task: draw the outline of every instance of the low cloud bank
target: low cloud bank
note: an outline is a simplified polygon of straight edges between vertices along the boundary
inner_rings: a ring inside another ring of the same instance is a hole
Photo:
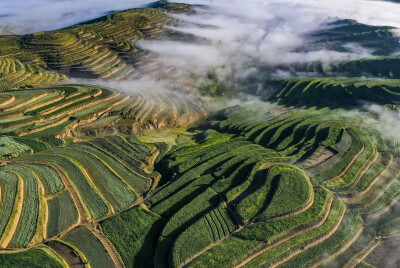
[[[170,29],[197,36],[210,41],[201,44],[172,41],[149,41],[138,43],[142,47],[159,54],[162,61],[183,71],[202,74],[215,67],[223,67],[226,74],[234,73],[240,77],[255,73],[262,66],[277,66],[318,61],[324,63],[372,56],[371,51],[352,42],[347,45],[348,51],[342,52],[325,49],[301,51],[312,41],[309,34],[326,27],[327,23],[342,19],[354,19],[361,23],[372,25],[384,25],[400,28],[400,4],[384,1],[354,0],[251,0],[247,1],[233,0],[176,0],[174,1],[202,5],[195,8],[196,14],[180,14],[174,16],[188,24],[183,23],[181,27],[170,27]],[[16,0],[0,2],[0,33],[27,33],[55,29],[95,18],[112,11],[144,6],[155,1],[143,0],[117,0],[113,1],[99,0],[87,0],[83,1],[73,0]],[[394,30],[399,35],[400,30]],[[208,25],[213,27],[203,27]]]
[[[0,2],[0,34],[23,34],[41,31],[53,30],[65,27],[99,17],[111,11],[122,10],[137,7],[141,7],[153,2],[149,0],[116,0],[112,1],[104,0],[18,0],[4,0]]]
[[[211,44],[197,44],[174,41],[150,41],[138,43],[144,48],[157,53],[166,64],[172,65],[194,72],[215,67],[223,67],[234,70],[241,75],[248,73],[256,67],[263,66],[274,67],[278,66],[319,61],[323,63],[367,57],[372,57],[372,52],[366,48],[353,43],[348,43],[346,47],[348,51],[342,52],[325,49],[306,51],[300,50],[310,44],[310,34],[339,19],[352,19],[364,24],[400,27],[400,5],[395,3],[379,1],[356,0],[352,1],[342,0],[335,1],[327,0],[304,0],[300,1],[286,0],[253,0],[249,1],[229,0],[216,0],[212,1],[196,0],[189,3],[203,5],[196,8],[196,14],[184,15],[178,15],[174,17],[189,23],[178,27],[170,27],[170,29],[190,34],[209,40]],[[206,25],[214,27],[204,27]]]

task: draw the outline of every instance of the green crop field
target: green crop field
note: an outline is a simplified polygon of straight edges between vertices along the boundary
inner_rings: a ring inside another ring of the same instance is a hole
[[[226,11],[237,20],[238,26],[213,25],[219,3],[204,5],[177,3],[162,0],[139,8],[105,12],[103,16],[58,29],[16,34],[8,26],[2,29],[0,13],[0,268],[29,267],[129,268],[135,267],[395,267],[391,260],[400,262],[397,252],[390,252],[392,258],[385,257],[388,250],[396,251],[399,245],[400,215],[400,66],[398,30],[391,26],[361,23],[350,18],[330,18],[322,23],[311,20],[313,32],[290,36],[298,46],[286,54],[281,33],[289,34],[283,26],[274,30],[274,34],[260,29],[240,31],[249,14],[247,9],[240,10],[240,16]],[[282,46],[273,58],[282,58],[282,63],[262,61],[272,53],[257,42],[257,60],[246,54],[252,49],[251,42],[260,38]],[[224,41],[225,36],[214,33],[220,30],[247,36],[239,40]],[[253,23],[260,26],[275,25],[274,21]],[[310,59],[292,61],[291,57]],[[222,9],[239,5],[230,3]],[[324,60],[314,60],[324,53]],[[255,12],[254,17],[267,16]],[[228,55],[229,61],[220,60]]]

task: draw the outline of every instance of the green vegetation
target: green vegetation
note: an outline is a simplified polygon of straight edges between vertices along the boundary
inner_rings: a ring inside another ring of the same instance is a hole
[[[0,219],[0,234],[3,234],[8,222],[9,218],[11,217],[17,193],[18,178],[15,174],[6,172],[0,170],[0,181],[1,195],[0,212],[2,216]]]
[[[155,244],[161,231],[162,227],[165,222],[161,217],[140,207],[136,207],[121,214],[110,218],[101,223],[101,228],[105,235],[116,247],[127,267],[149,267],[153,266],[153,257],[155,250]]]
[[[178,236],[173,245],[172,258],[173,266],[178,267],[194,257],[197,254],[213,244],[225,238],[236,229],[236,225],[232,220],[227,209],[226,204],[222,204],[215,209],[211,211],[188,228]]]
[[[14,157],[24,153],[30,150],[30,148],[20,143],[14,141],[8,137],[0,137],[0,158],[10,157],[14,156]]]
[[[37,182],[33,174],[26,169],[15,166],[5,166],[3,170],[17,175],[23,178],[23,204],[22,209],[20,213],[18,224],[13,237],[7,247],[14,248],[19,248],[27,246],[27,245],[33,237],[35,233],[37,224],[39,209],[39,204],[38,187]]]
[[[113,267],[114,264],[109,254],[100,241],[90,230],[83,226],[81,226],[69,232],[69,233],[62,237],[62,240],[76,248],[83,253],[89,264],[93,267],[105,267],[103,268]]]
[[[171,81],[165,90],[145,86],[122,92],[102,86],[76,84],[73,78],[98,79],[127,80],[154,77],[157,81],[181,72],[178,68],[169,68],[158,62],[154,54],[137,45],[140,40],[195,40],[194,36],[176,31],[174,27],[181,25],[179,17],[170,15],[191,10],[191,6],[160,1],[147,7],[121,11],[63,29],[29,34],[0,36],[0,267],[66,267],[73,266],[108,267],[347,267],[371,267],[365,260],[379,242],[399,235],[400,191],[400,155],[398,134],[393,126],[398,125],[400,98],[399,59],[396,55],[399,40],[390,27],[365,25],[349,20],[333,22],[313,35],[313,41],[302,52],[324,49],[349,53],[349,43],[355,43],[373,50],[374,57],[327,64],[316,62],[275,67],[258,66],[276,75],[278,70],[293,72],[313,72],[307,78],[293,77],[241,82],[219,78],[228,66],[212,67],[203,78],[194,73],[181,81]],[[225,97],[213,98],[245,87],[248,94],[258,82],[259,91],[269,91],[268,96],[220,109],[220,102],[232,103]]]
[[[65,187],[60,177],[54,169],[49,166],[45,165],[41,165],[22,163],[14,163],[10,165],[24,168],[28,170],[32,173],[39,178],[41,184],[43,184],[44,191],[44,195],[53,195],[65,189]]]
[[[267,99],[273,101],[278,100],[284,103],[293,103],[303,101],[309,104],[322,104],[330,106],[337,106],[342,107],[347,104],[352,105],[358,100],[370,101],[383,104],[397,104],[399,101],[399,93],[398,88],[400,84],[399,80],[379,80],[373,79],[351,78],[294,78],[290,79],[276,80],[271,81],[271,85],[277,88]]]
[[[293,213],[302,208],[312,201],[313,197],[312,187],[309,181],[301,171],[289,166],[272,166],[268,171],[267,178],[263,180],[265,184],[260,187],[250,195],[246,197],[237,205],[237,209],[240,216],[246,220],[256,217],[259,219],[269,219]]]
[[[49,218],[47,225],[47,237],[51,237],[64,231],[71,226],[77,222],[78,218],[78,213],[74,203],[69,193],[65,192],[48,201]]]
[[[11,267],[20,268],[28,267],[37,268],[61,268],[64,266],[56,260],[46,252],[51,250],[47,248],[35,248],[37,249],[32,249],[25,252],[18,253],[14,253],[0,254],[0,267],[5,268]]]

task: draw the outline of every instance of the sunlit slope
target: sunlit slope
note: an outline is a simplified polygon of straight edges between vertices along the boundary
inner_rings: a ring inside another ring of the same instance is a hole
[[[16,101],[25,109],[45,97],[57,98],[61,105],[55,106],[47,100],[34,109],[21,110],[22,116],[29,116],[31,120],[63,115],[64,106],[70,124],[78,126],[58,129],[45,135],[15,131],[2,138],[1,196],[2,234],[0,242],[4,252],[8,249],[29,248],[45,243],[48,256],[55,253],[67,263],[90,263],[99,267],[135,267],[139,266],[172,267],[190,266],[247,267],[271,266],[302,267],[317,266],[356,265],[388,237],[396,236],[398,201],[400,197],[398,140],[379,128],[378,119],[368,112],[339,108],[299,107],[305,102],[312,106],[313,100],[301,99],[302,88],[297,86],[312,83],[313,79],[290,79],[273,82],[286,85],[288,92],[296,92],[297,106],[281,106],[257,101],[217,112],[202,124],[177,138],[175,147],[161,142],[168,137],[148,138],[148,145],[134,136],[118,135],[95,137],[84,137],[95,132],[81,130],[106,121],[108,117],[119,120],[114,124],[104,123],[116,131],[124,125],[118,121],[136,123],[138,127],[130,133],[140,130],[140,124],[146,122],[139,114],[150,116],[156,107],[170,107],[154,116],[160,120],[162,114],[168,115],[177,95],[168,98],[169,103],[156,103],[144,112],[130,112],[137,103],[129,99],[116,105],[107,105],[106,114],[88,123],[80,112],[93,116],[101,98],[136,98],[141,105],[151,105],[152,101],[166,99],[159,92],[125,95],[94,86],[62,86],[45,89],[16,90],[14,95],[3,96],[4,102],[12,103]],[[338,80],[334,83],[319,79],[324,86],[308,88],[312,90],[330,88],[330,99],[359,101],[370,95],[360,93],[381,90],[391,92],[387,98],[366,100],[396,106],[396,81],[380,81]],[[195,116],[201,110],[190,97],[182,107],[192,107],[181,116]],[[60,140],[54,137],[73,137],[80,133],[79,139]],[[72,251],[77,255],[72,260],[65,252]],[[24,98],[16,93],[34,94]],[[393,111],[381,111],[393,117]],[[22,130],[36,128],[22,125]],[[11,106],[5,105],[3,113]],[[146,99],[149,93],[154,99]]]
[[[95,86],[72,84],[45,88],[15,89],[6,89],[0,92],[0,135],[0,257],[4,266],[14,262],[19,268],[27,264],[27,258],[33,254],[41,255],[45,265],[53,266],[78,264],[82,268],[86,262],[95,267],[123,267],[123,261],[112,245],[97,227],[99,221],[125,211],[142,203],[144,197],[157,186],[161,175],[154,171],[154,163],[159,157],[164,144],[144,144],[132,135],[165,128],[186,128],[206,117],[208,113],[207,104],[197,95],[177,90],[137,90],[129,94]],[[33,258],[31,264],[36,265],[36,259]]]
[[[171,91],[141,91],[131,94],[127,94],[93,86],[77,85],[68,85],[48,88],[5,91],[0,92],[0,134],[5,135],[32,138],[55,136],[59,138],[99,133],[112,133],[116,131],[127,133],[143,130],[154,129],[170,126],[187,126],[204,117],[207,113],[206,105],[199,96]]]
[[[398,237],[400,228],[400,155],[397,132],[400,85],[399,60],[396,55],[399,39],[390,27],[364,25],[350,20],[337,21],[311,36],[313,42],[298,51],[332,50],[345,53],[364,48],[370,49],[371,57],[325,64],[319,62],[272,68],[275,76],[283,71],[297,75],[312,72],[312,77],[266,79],[271,74],[260,74],[268,67],[260,67],[259,78],[240,84],[224,71],[227,66],[210,68],[204,77],[191,76],[182,83],[178,82],[164,90],[143,88],[120,91],[93,85],[74,84],[74,78],[119,79],[149,78],[154,73],[180,71],[167,68],[137,45],[136,41],[160,39],[194,41],[196,37],[171,31],[180,21],[171,14],[190,10],[190,6],[159,1],[147,8],[122,11],[60,30],[19,36],[0,36],[0,267],[234,267],[371,267],[369,263],[378,265],[387,244]],[[239,95],[248,101],[240,102],[215,95],[235,95],[237,89],[262,95],[261,101],[245,94]],[[197,92],[211,95],[201,97]]]
[[[172,4],[161,1],[147,8],[138,8],[120,12],[60,30],[48,32],[42,32],[20,36],[0,36],[0,88],[32,86],[55,84],[67,79],[65,75],[72,77],[116,79],[137,77],[141,74],[141,70],[146,71],[150,68],[161,68],[161,66],[151,66],[152,62],[149,58],[143,63],[141,59],[145,56],[146,52],[134,45],[134,41],[146,39],[152,39],[162,34],[167,35],[173,32],[166,33],[164,26],[177,24],[177,20],[172,18],[170,14],[188,10],[190,6],[183,4]]]
[[[17,255],[8,255],[16,249],[36,247],[45,242],[48,247],[40,247],[58,262],[72,264],[74,260],[68,257],[67,251],[76,252],[76,260],[82,264],[86,262],[97,267],[119,267],[120,261],[113,248],[95,227],[96,223],[100,220],[116,214],[140,203],[142,198],[152,187],[156,187],[160,176],[157,172],[153,172],[153,162],[159,153],[154,146],[147,146],[139,142],[135,137],[109,136],[102,138],[95,138],[61,147],[55,147],[33,155],[26,155],[12,160],[4,161],[0,171],[0,185],[2,201],[0,207],[1,220],[0,227],[0,244],[1,252],[7,255],[0,255],[5,262],[26,263],[23,254]],[[24,253],[29,255],[31,250]]]
[[[191,140],[172,149],[166,156],[160,167],[162,187],[150,194],[144,201],[142,208],[136,208],[101,222],[102,229],[114,245],[128,267],[142,266],[169,267],[193,266],[222,267],[252,267],[281,265],[286,267],[333,266],[338,262],[344,265],[356,265],[381,241],[383,229],[378,223],[385,227],[397,217],[390,212],[390,208],[396,209],[399,197],[398,180],[398,151],[393,140],[383,136],[377,131],[364,126],[362,118],[346,116],[344,110],[316,109],[291,109],[257,106],[253,104],[246,108],[239,108],[223,118],[208,123],[202,127],[215,129],[198,133]],[[140,255],[146,248],[146,257]],[[137,217],[141,217],[141,221],[133,221]]]

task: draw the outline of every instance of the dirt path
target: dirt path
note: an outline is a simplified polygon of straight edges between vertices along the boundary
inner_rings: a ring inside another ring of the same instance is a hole
[[[311,267],[314,268],[320,267],[329,263],[337,257],[344,252],[356,241],[363,231],[363,225],[362,225],[359,227],[361,228],[355,227],[359,229],[357,231],[351,239],[347,241],[344,245],[340,245],[338,250],[335,252],[326,256],[326,258],[324,258],[321,260],[313,264]]]
[[[59,167],[51,163],[44,162],[26,161],[20,161],[22,160],[17,161],[13,160],[14,161],[6,161],[6,163],[18,162],[31,164],[40,165],[45,165],[50,167],[54,169],[57,173],[61,179],[69,193],[70,193],[76,207],[78,211],[78,223],[84,224],[85,223],[89,221],[87,215],[88,215],[83,204],[77,193],[69,180],[63,172]]]
[[[241,226],[233,232],[227,236],[220,240],[218,242],[211,245],[207,247],[201,251],[195,254],[192,258],[188,260],[184,263],[179,266],[182,267],[186,267],[204,253],[215,247],[220,244],[227,239],[232,236],[232,234],[236,233],[242,230],[249,225],[243,225],[245,226]]]
[[[112,259],[114,263],[116,268],[125,268],[125,266],[123,262],[121,257],[112,244],[108,239],[104,237],[102,233],[97,229],[93,227],[93,225],[86,224],[85,226],[98,238],[103,245],[104,247],[107,251]]]
[[[9,162],[18,162],[31,164],[42,165],[46,165],[54,169],[60,177],[66,188],[70,193],[76,207],[78,211],[78,223],[83,223],[81,224],[88,222],[87,213],[82,202],[79,197],[74,188],[69,180],[63,172],[59,167],[51,163],[44,162],[26,161],[18,161],[12,160],[14,161],[6,161]]]
[[[22,132],[18,135],[22,136],[26,136],[26,135],[35,133],[55,127],[60,125],[70,120],[70,118],[69,117],[65,117],[65,118],[51,124],[49,124],[39,128],[35,128],[31,130],[24,132]]]
[[[3,112],[7,112],[14,111],[20,108],[28,105],[34,102],[46,97],[46,96],[51,95],[47,92],[46,92],[32,98],[7,109],[3,109]]]
[[[40,243],[46,238],[48,218],[49,216],[47,201],[45,197],[45,190],[43,185],[40,179],[37,174],[33,171],[29,169],[25,168],[27,171],[31,172],[33,176],[34,176],[38,186],[39,200],[39,211],[36,229],[35,234],[29,243],[27,247]]]
[[[286,257],[278,263],[274,263],[271,267],[275,268],[286,262],[304,251],[321,243],[333,235],[337,230],[340,226],[344,217],[346,210],[344,208],[337,222],[329,232],[303,247],[296,250],[290,253],[290,255]]]
[[[120,256],[117,252],[112,244],[104,237],[100,231],[93,226],[88,220],[86,212],[82,203],[75,190],[71,184],[69,180],[60,169],[56,166],[52,164],[45,163],[55,169],[64,183],[66,188],[68,189],[70,193],[77,208],[79,216],[79,223],[86,226],[101,242],[111,257],[114,263],[116,268],[123,268],[125,267],[122,260]]]
[[[60,168],[53,164],[47,163],[44,164],[48,165],[54,169],[58,174],[66,187],[70,193],[76,207],[78,211],[78,222],[82,224],[87,223],[88,219],[86,211],[82,201],[69,180],[66,176],[61,170]]]
[[[355,254],[343,267],[344,268],[350,268],[355,267],[367,257],[376,247],[380,244],[381,240],[377,238],[374,238],[371,242],[366,245],[363,249]]]
[[[7,106],[13,102],[15,101],[15,96],[11,95],[11,97],[4,101],[0,103],[0,108],[6,107]]]
[[[24,198],[24,182],[21,176],[15,173],[14,173],[18,178],[17,194],[14,202],[14,206],[12,214],[6,227],[2,237],[1,238],[0,243],[0,247],[2,248],[6,248],[12,239],[14,235],[17,228],[22,211]]]
[[[119,254],[111,243],[103,235],[99,230],[94,227],[95,222],[90,221],[87,216],[87,213],[78,195],[69,180],[59,167],[50,163],[45,163],[17,161],[25,163],[47,165],[53,168],[57,172],[71,196],[78,211],[78,223],[61,233],[56,235],[55,238],[62,236],[73,228],[79,225],[84,225],[100,240],[114,262],[116,268],[123,268],[125,267]],[[12,224],[12,227],[7,227],[11,229],[5,231],[0,246],[4,248],[8,245],[12,238],[18,224],[18,223],[22,209],[23,200],[23,180],[19,176],[18,193],[22,193],[20,200],[18,200],[18,208],[13,208],[18,212],[17,216],[8,225]],[[56,248],[50,247],[54,250],[68,263],[69,267],[86,267],[78,255],[74,256],[71,256],[72,253],[64,256],[59,253],[60,249],[56,250]],[[25,249],[15,250],[5,250],[9,253],[24,252],[30,248]],[[48,243],[51,244],[52,240],[50,239]],[[136,202],[133,206],[139,205]],[[139,202],[143,202],[141,198]]]
[[[235,266],[235,268],[242,267],[257,257],[261,255],[271,249],[289,240],[302,234],[313,230],[318,228],[323,225],[328,217],[334,199],[332,195],[330,198],[329,204],[322,217],[320,221],[319,221],[315,224],[309,227],[298,232],[296,232],[290,235],[285,237],[279,241],[275,242],[276,241],[270,241],[268,246],[266,247],[261,249],[252,255],[245,259]],[[344,212],[343,215],[344,217]]]
[[[216,243],[209,246],[196,254],[179,267],[185,267],[195,260],[201,255],[206,252],[220,244],[225,240],[232,236],[233,234],[237,233],[253,224],[253,221],[240,227],[233,232]],[[283,218],[287,217],[291,215],[296,215],[306,210],[313,205],[314,197],[314,193],[312,192],[308,201],[303,208],[300,209],[300,212],[298,211],[283,215],[276,218],[269,220],[275,220],[278,218]],[[272,166],[282,164],[279,162],[272,162],[264,165],[260,167],[260,170],[266,170]],[[331,205],[333,201],[333,196],[331,196],[330,201],[328,207],[325,212],[321,224],[325,221],[329,213]],[[280,244],[301,233],[297,233],[287,237],[283,239],[277,244],[272,245],[265,249],[265,251],[272,247]],[[234,267],[241,267],[241,263]],[[242,265],[243,267],[247,262]],[[259,255],[263,253],[262,251]],[[310,185],[312,188],[311,182]],[[303,231],[307,231],[307,229]]]
[[[398,158],[390,170],[396,171],[393,175],[388,169],[383,175],[379,176],[379,180],[376,182],[374,187],[369,187],[369,190],[365,194],[354,200],[349,204],[361,204],[365,206],[371,205],[378,201],[384,194],[397,180],[398,176],[400,176],[400,164]],[[387,210],[398,200],[395,198],[385,206]],[[382,212],[376,211],[374,212],[379,212],[378,214],[386,212],[382,210]]]
[[[324,181],[324,185],[325,184],[329,182],[339,178],[343,176],[353,164],[357,159],[363,152],[365,150],[365,146],[364,143],[361,149],[354,157],[350,162],[344,169],[344,170],[337,175],[333,177],[329,178],[328,179]]]
[[[375,163],[378,158],[378,152],[376,152],[374,156],[369,161],[366,166],[362,169],[360,173],[356,178],[354,182],[348,187],[342,190],[354,189],[358,184],[361,178],[371,166],[374,162]]]
[[[345,194],[341,195],[342,199],[347,203],[355,203],[359,200],[366,194],[374,188],[375,186],[382,178],[391,168],[391,166],[393,163],[393,157],[392,157],[387,165],[386,165],[385,169],[380,172],[370,183],[365,189],[356,193],[349,194]]]
[[[361,195],[356,194],[353,199],[352,197],[343,200],[350,204],[355,204],[360,203],[366,205],[371,205],[377,201],[391,186],[397,179],[400,174],[400,163],[398,159],[395,159],[391,164],[389,168],[385,169],[364,191],[363,190]]]

